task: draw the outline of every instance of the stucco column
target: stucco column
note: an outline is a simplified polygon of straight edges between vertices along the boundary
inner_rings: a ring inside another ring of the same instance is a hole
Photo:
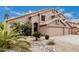
[[[34,24],[32,22],[32,36],[34,32]]]
[[[38,18],[39,18],[38,21],[38,32],[40,32],[40,27],[39,29],[41,20],[41,15],[39,13]]]

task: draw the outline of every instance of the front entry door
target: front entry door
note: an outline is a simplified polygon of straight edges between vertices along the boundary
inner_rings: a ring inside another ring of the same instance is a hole
[[[34,23],[34,32],[37,32],[38,30],[38,23]]]

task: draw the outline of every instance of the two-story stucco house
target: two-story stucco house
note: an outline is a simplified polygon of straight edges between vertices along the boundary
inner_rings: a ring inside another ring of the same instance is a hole
[[[10,24],[16,22],[21,22],[22,23],[30,21],[32,24],[32,34],[36,31],[38,31],[42,33],[43,34],[48,34],[50,36],[55,36],[66,35],[71,34],[71,25],[68,23],[63,15],[63,14],[58,13],[58,11],[54,9],[43,9],[45,10],[41,10],[34,12],[29,13],[25,15],[14,18],[8,20],[9,25]]]

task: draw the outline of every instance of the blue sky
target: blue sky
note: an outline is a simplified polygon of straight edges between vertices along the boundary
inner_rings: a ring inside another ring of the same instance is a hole
[[[67,18],[68,19],[74,21],[79,21],[79,6],[0,6],[0,22],[3,22],[4,20],[4,16],[5,14],[9,14],[11,18],[24,15],[29,12],[31,12],[43,9],[50,8],[54,8],[58,9],[59,12],[64,14]]]

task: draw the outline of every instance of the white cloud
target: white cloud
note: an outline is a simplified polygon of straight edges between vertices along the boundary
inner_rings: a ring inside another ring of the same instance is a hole
[[[23,13],[25,12],[20,13],[22,12],[10,11],[12,13],[20,16],[25,14]]]
[[[62,8],[58,10],[61,12],[63,12],[66,11]]]
[[[19,16],[26,14],[24,12],[20,13],[22,12],[18,12],[13,10],[7,6],[5,6],[4,9],[9,11],[10,13],[15,14]]]
[[[63,8],[57,8],[58,12],[61,13],[65,12],[65,9]]]
[[[71,19],[72,22],[79,22],[79,18],[75,18],[77,19]]]
[[[69,21],[75,22],[79,22],[79,18],[75,18],[74,15],[74,13],[72,12],[68,12],[63,8],[57,8],[59,13],[62,13],[68,20]]]
[[[59,13],[61,13],[66,17],[69,19],[73,18],[73,16],[72,12],[68,12],[63,8],[57,8]]]
[[[32,10],[27,11],[30,13],[32,13]]]
[[[64,13],[64,16],[70,18],[74,17],[73,16],[73,14],[71,13]]]
[[[59,13],[62,13],[65,17],[70,18],[74,17],[72,16],[74,15],[70,12],[68,12],[63,8],[57,8]]]

